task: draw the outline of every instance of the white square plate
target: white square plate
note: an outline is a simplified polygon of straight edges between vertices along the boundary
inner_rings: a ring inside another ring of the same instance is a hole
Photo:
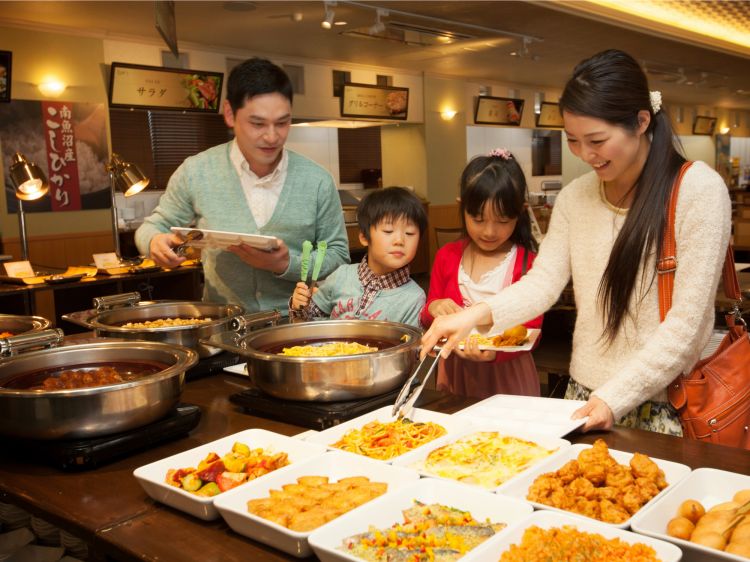
[[[363,457],[332,451],[296,464],[285,471],[270,474],[243,487],[242,491],[228,496],[218,496],[215,502],[216,508],[227,523],[235,532],[266,544],[298,557],[306,557],[313,554],[307,540],[312,531],[297,532],[254,514],[248,512],[247,505],[248,500],[268,497],[270,489],[280,489],[284,484],[296,483],[299,476],[328,476],[331,482],[353,476],[365,476],[374,482],[384,482],[388,484],[387,494],[418,481],[420,476],[414,471],[404,468],[391,466]]]
[[[707,554],[720,559],[748,562],[746,558],[670,536],[666,533],[666,526],[671,519],[677,516],[677,510],[683,501],[690,499],[698,500],[707,511],[712,507],[720,503],[732,500],[732,496],[741,489],[750,489],[750,476],[711,468],[700,468],[695,470],[667,493],[658,502],[639,511],[632,519],[631,526],[634,531],[653,537],[673,542],[699,559]]]
[[[225,249],[233,245],[237,245],[243,243],[259,249],[269,251],[278,247],[279,241],[276,237],[264,235],[231,232],[196,228],[171,227],[171,231],[180,235],[184,238],[191,232],[197,230],[203,234],[203,238],[189,242],[188,246],[199,248],[206,248],[204,247]]]
[[[470,416],[468,417],[500,421],[510,431],[525,431],[558,437],[562,437],[585,423],[586,418],[574,420],[570,419],[571,414],[586,403],[584,401],[549,398],[496,394],[453,414],[459,417]]]
[[[393,406],[386,406],[363,415],[305,438],[309,442],[324,445],[331,450],[341,450],[331,446],[351,430],[361,428],[369,422],[376,421],[386,423],[397,420],[397,416],[392,415]],[[447,414],[416,408],[412,413],[410,419],[415,422],[435,422],[446,429],[446,434],[428,443],[442,441],[468,426],[468,420],[462,420]],[[391,462],[404,455],[400,455],[381,462]],[[347,454],[362,456],[356,454],[343,451]]]
[[[581,451],[593,447],[587,444],[576,444],[521,474],[511,482],[499,488],[498,493],[512,497],[525,500],[529,489],[536,478],[542,474],[556,471],[569,461],[577,458]],[[668,486],[643,506],[641,510],[653,504],[679,482],[688,476],[691,470],[688,466],[673,462],[650,457],[653,462],[664,471]],[[619,465],[628,465],[634,454],[617,450],[609,449],[609,453]],[[552,510],[589,521],[596,520],[577,513],[567,511],[536,502],[531,501],[532,505],[540,509]],[[625,529],[630,525],[632,517],[619,524],[599,522],[605,525]]]
[[[477,521],[489,520],[494,523],[505,523],[509,525],[522,520],[533,511],[531,505],[526,502],[491,494],[485,491],[458,483],[429,478],[423,479],[412,485],[377,499],[337,519],[315,531],[308,539],[316,555],[324,562],[333,561],[360,561],[360,558],[340,549],[345,538],[368,531],[370,525],[381,529],[404,522],[402,512],[414,506],[414,500],[429,504],[436,503],[470,512]],[[473,554],[490,543],[496,543],[507,530],[503,529],[462,557],[462,561],[472,561]]]
[[[424,464],[427,457],[434,450],[457,441],[462,438],[470,436],[478,432],[489,431],[496,431],[502,434],[530,441],[549,450],[556,449],[551,455],[535,461],[532,465],[505,481],[502,485],[507,485],[524,472],[539,463],[548,461],[553,456],[572,446],[569,441],[562,439],[545,435],[535,435],[528,432],[506,431],[499,429],[497,425],[487,421],[481,421],[443,441],[438,443],[431,442],[409,453],[402,455],[392,464],[416,470],[423,476],[444,479],[450,481],[458,481],[451,478],[441,476],[431,472]],[[461,482],[466,484],[475,486],[480,489],[491,491],[497,490],[500,485],[485,489],[482,485]]]
[[[272,453],[287,452],[290,465],[276,470],[284,470],[298,462],[323,454],[325,447],[261,429],[249,429],[208,443],[137,468],[133,473],[146,493],[155,500],[205,520],[213,520],[220,516],[214,505],[214,498],[235,493],[243,488],[247,483],[214,497],[202,497],[166,483],[165,478],[169,469],[177,469],[197,466],[209,453],[214,452],[220,456],[230,452],[234,443],[239,442],[246,444],[251,448],[262,448]],[[269,475],[264,475],[255,480],[261,480]]]
[[[536,511],[520,522],[515,524],[508,529],[493,544],[483,544],[476,548],[476,562],[497,562],[502,554],[510,549],[512,544],[520,544],[525,530],[534,525],[544,529],[569,525],[582,532],[597,533],[608,539],[618,538],[622,541],[630,544],[641,543],[652,547],[661,562],[678,562],[682,556],[680,549],[667,542],[640,535],[624,530],[590,519],[585,520],[550,511]]]
[[[527,340],[523,345],[517,346],[497,346],[481,344],[478,346],[480,350],[487,350],[510,353],[511,352],[530,351],[533,347],[541,332],[541,330],[539,329],[528,328],[527,331]],[[463,349],[464,345],[463,343],[459,343],[457,348]]]

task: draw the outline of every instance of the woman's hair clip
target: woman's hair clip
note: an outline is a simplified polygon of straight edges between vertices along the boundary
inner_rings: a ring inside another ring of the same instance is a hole
[[[493,157],[498,157],[504,160],[509,160],[513,158],[512,153],[508,150],[504,148],[495,148],[489,152],[488,156]]]
[[[650,103],[653,114],[657,114],[660,110],[662,106],[662,95],[660,91],[650,91],[649,93]]]

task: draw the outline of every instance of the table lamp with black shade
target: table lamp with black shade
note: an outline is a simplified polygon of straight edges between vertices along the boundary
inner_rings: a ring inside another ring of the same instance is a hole
[[[115,250],[118,260],[123,261],[121,255],[121,246],[119,236],[118,220],[116,202],[116,193],[120,192],[126,197],[130,197],[138,193],[148,186],[150,180],[141,171],[136,165],[121,160],[118,154],[113,153],[110,160],[105,166],[110,178],[112,223]]]
[[[39,199],[47,193],[49,185],[44,172],[35,163],[29,162],[23,154],[17,152],[13,157],[10,169],[10,177],[15,190],[15,195],[18,200],[19,229],[22,255],[22,260],[28,260],[28,246],[23,201],[31,201]]]

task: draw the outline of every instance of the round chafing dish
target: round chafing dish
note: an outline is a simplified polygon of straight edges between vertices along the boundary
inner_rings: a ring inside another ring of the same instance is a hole
[[[190,301],[154,301],[140,302],[140,295],[136,293],[129,293],[94,299],[94,309],[65,315],[64,319],[93,330],[97,336],[161,342],[184,346],[196,350],[201,358],[218,354],[220,349],[200,342],[212,335],[230,329],[230,322],[243,314],[244,309],[239,305]],[[128,323],[135,323],[168,318],[208,318],[212,318],[210,322],[191,325],[129,328],[122,326]]]
[[[14,335],[24,334],[30,332],[38,332],[50,328],[51,322],[45,318],[37,316],[26,316],[20,315],[0,314],[0,333],[5,332],[10,332]]]
[[[270,395],[286,399],[323,402],[358,399],[385,393],[402,385],[415,367],[421,332],[412,326],[385,321],[333,320],[280,325],[262,329],[239,336],[223,334],[211,338],[210,343],[244,356],[247,360],[248,372],[257,387]],[[356,342],[379,348],[376,352],[354,355],[327,357],[299,357],[279,355],[283,348],[298,345],[318,345],[336,341]]]
[[[33,439],[59,439],[95,437],[119,432],[142,426],[162,418],[177,404],[183,388],[185,371],[197,362],[197,353],[187,348],[155,342],[106,341],[64,345],[60,347],[23,353],[0,362],[0,432],[8,436]],[[49,376],[57,376],[65,370],[92,370],[105,365],[113,366],[127,378],[127,374],[133,375],[133,380],[101,386],[60,390],[36,390],[29,388],[39,385],[41,380]]]

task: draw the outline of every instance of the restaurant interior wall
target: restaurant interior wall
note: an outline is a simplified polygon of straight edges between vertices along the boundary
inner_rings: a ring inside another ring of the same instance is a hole
[[[13,52],[12,99],[37,100],[44,99],[37,86],[45,75],[54,74],[69,86],[59,100],[75,102],[101,103],[106,111],[107,96],[102,65],[102,40],[40,31],[32,33],[25,29],[0,27],[3,49]],[[85,244],[92,244],[97,251],[105,251],[112,243],[110,213],[109,209],[46,213],[26,213],[30,256],[38,255],[38,246],[51,244],[59,233],[88,233]],[[4,242],[4,252],[20,256],[18,224],[16,213],[8,213],[5,197],[0,197],[0,233]],[[0,161],[0,177],[6,178]]]

